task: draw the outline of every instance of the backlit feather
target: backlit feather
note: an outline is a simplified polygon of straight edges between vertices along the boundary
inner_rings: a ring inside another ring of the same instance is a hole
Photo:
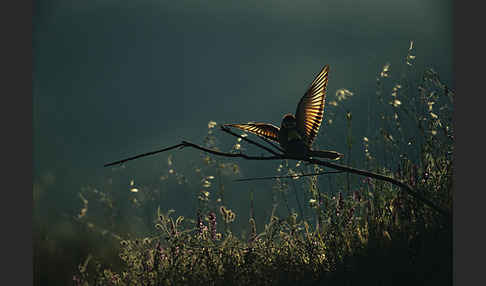
[[[316,77],[307,91],[298,104],[296,112],[297,127],[304,135],[305,144],[310,148],[316,137],[323,119],[323,114],[324,110],[329,67],[327,64]]]
[[[228,126],[237,128],[257,135],[276,142],[278,143],[278,139],[279,127],[277,127],[271,124],[263,123],[248,123],[246,124],[226,124],[223,126]]]

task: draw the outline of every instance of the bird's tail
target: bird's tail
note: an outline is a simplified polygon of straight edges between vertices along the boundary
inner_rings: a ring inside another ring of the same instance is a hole
[[[312,157],[316,157],[325,158],[333,160],[337,160],[341,159],[344,155],[340,153],[335,151],[319,150],[310,150],[309,152],[309,156]]]

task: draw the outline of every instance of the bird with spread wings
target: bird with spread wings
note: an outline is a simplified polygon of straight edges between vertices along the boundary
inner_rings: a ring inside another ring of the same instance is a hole
[[[313,81],[307,91],[298,103],[295,115],[289,113],[283,116],[280,128],[274,125],[266,123],[226,124],[224,126],[237,128],[252,133],[269,140],[279,143],[287,155],[299,157],[317,157],[335,160],[340,159],[344,155],[336,151],[316,150],[312,150],[312,145],[318,133],[323,117],[326,95],[326,91],[328,79],[329,66],[325,65]]]

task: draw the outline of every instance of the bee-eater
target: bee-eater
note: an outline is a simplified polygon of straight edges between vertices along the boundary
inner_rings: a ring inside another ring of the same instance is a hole
[[[336,151],[312,150],[312,145],[317,135],[322,122],[326,96],[326,91],[328,79],[329,66],[325,65],[316,77],[298,104],[295,116],[291,113],[285,114],[282,120],[280,128],[274,125],[265,123],[229,124],[224,125],[244,130],[275,142],[278,142],[288,156],[301,158],[318,157],[336,160],[341,158],[344,155]]]

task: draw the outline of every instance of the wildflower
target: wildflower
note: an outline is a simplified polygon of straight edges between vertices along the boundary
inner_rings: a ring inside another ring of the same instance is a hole
[[[198,209],[197,220],[197,224],[198,234],[201,235],[205,232],[206,229],[207,231],[207,227],[204,224],[202,218],[202,217],[199,210]]]
[[[354,217],[355,208],[354,206],[350,208],[349,211],[348,215],[348,219],[347,223],[351,224],[352,222],[353,217]]]
[[[80,285],[78,286],[82,285],[81,280],[80,278],[75,275],[73,275],[74,286],[75,285],[77,286]]]
[[[216,215],[214,212],[210,212],[208,215],[209,225],[209,229],[211,236],[211,237],[214,241],[217,237],[217,235],[216,230],[217,232],[216,226],[217,224],[216,219]]]
[[[256,224],[254,219],[252,218],[250,218],[249,221],[250,227],[249,242],[250,244],[254,242],[256,237]]]
[[[414,187],[416,185],[417,179],[417,175],[418,173],[417,168],[418,170],[417,165],[413,164],[412,169],[409,176],[410,184],[410,185]]]
[[[371,201],[372,200],[368,199],[366,205],[366,218],[369,219],[370,219],[370,215],[372,215],[372,206]]]
[[[428,166],[425,166],[424,169],[422,176],[422,178],[421,182],[423,183],[427,182],[427,181],[429,178]]]
[[[339,192],[336,204],[336,215],[339,216],[340,216],[340,212],[344,206],[343,197],[342,199],[342,194],[343,193]]]

